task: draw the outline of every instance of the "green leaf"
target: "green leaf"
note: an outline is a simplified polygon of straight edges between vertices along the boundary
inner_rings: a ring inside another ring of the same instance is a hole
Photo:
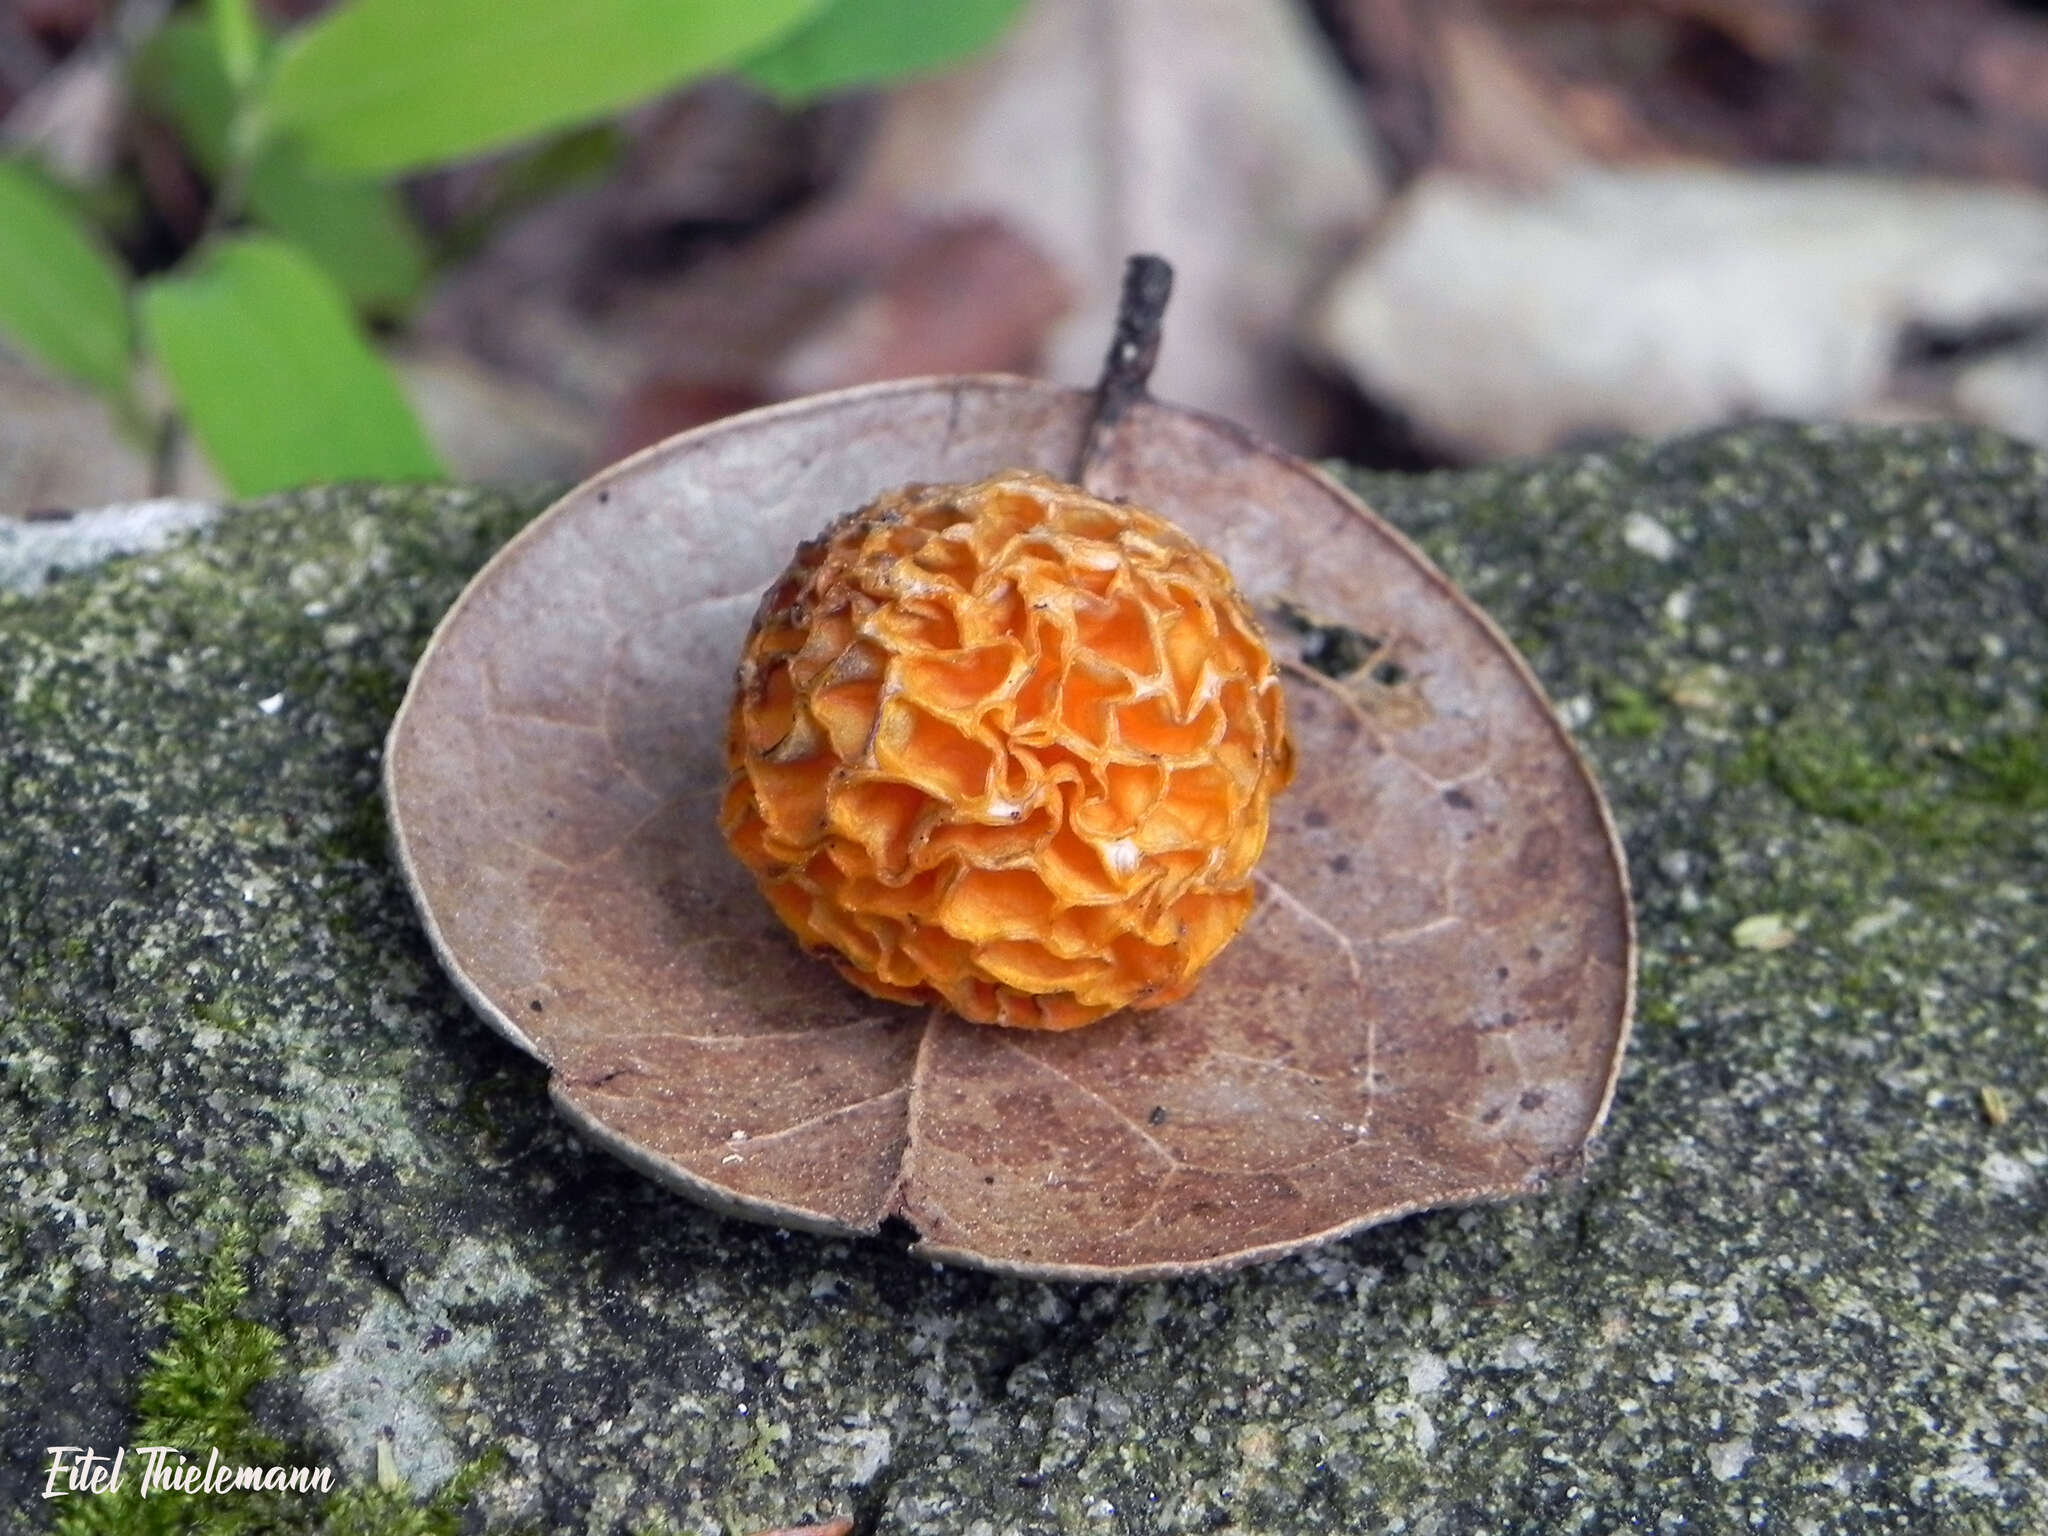
[[[760,50],[820,9],[825,0],[424,0],[350,0],[303,29],[281,48],[260,106],[268,130],[301,140],[309,164],[334,173],[389,173],[448,161],[549,129],[606,114],[697,76],[725,68]]]
[[[101,238],[40,175],[22,163],[0,159],[0,334],[43,365],[94,387],[119,406],[127,403],[133,333],[122,272]]]
[[[207,9],[216,51],[225,69],[227,78],[237,91],[247,86],[261,61],[267,39],[254,11],[252,0],[207,0]]]
[[[294,241],[328,273],[355,306],[374,315],[390,315],[403,310],[423,285],[428,269],[427,245],[394,188],[372,181],[331,179],[307,174],[293,145],[278,142],[263,150],[245,188],[249,210],[259,221]]]
[[[381,316],[401,312],[423,285],[429,264],[426,243],[394,189],[370,181],[333,179],[308,172],[295,145],[277,141],[262,148],[241,190],[249,211],[258,221],[294,241],[327,271],[360,310]],[[226,173],[235,95],[211,31],[199,18],[190,16],[170,21],[153,36],[137,58],[134,85],[144,101],[171,121],[201,168],[218,182]]]
[[[187,418],[214,465],[236,494],[253,495],[314,481],[359,478],[404,479],[438,477],[442,468],[391,374],[361,335],[342,295],[315,263],[282,240],[241,236],[207,252],[198,268],[147,284],[141,302],[143,326]]]
[[[786,102],[798,102],[826,94],[947,67],[988,47],[1003,33],[1024,0],[837,0],[829,8],[741,67],[744,76]]]
[[[234,92],[207,23],[197,15],[177,16],[153,33],[134,58],[131,83],[143,103],[171,122],[199,167],[214,178],[224,172],[229,156],[229,136],[234,110]]]

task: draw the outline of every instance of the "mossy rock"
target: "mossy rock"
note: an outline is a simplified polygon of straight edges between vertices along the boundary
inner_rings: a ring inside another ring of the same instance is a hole
[[[1584,1173],[1527,1202],[1411,1218],[1284,1263],[1220,1278],[1127,1288],[1051,1286],[933,1268],[891,1245],[796,1236],[704,1214],[575,1140],[550,1109],[541,1070],[472,1019],[435,966],[384,851],[376,753],[409,665],[464,580],[537,506],[464,491],[322,490],[249,507],[176,544],[0,601],[0,1034],[3,1040],[0,1369],[14,1451],[0,1466],[0,1525],[50,1526],[67,1501],[40,1499],[46,1444],[130,1444],[174,1294],[198,1285],[230,1232],[250,1242],[241,1315],[274,1331],[277,1371],[249,1400],[260,1433],[361,1485],[385,1462],[422,1492],[497,1449],[470,1520],[573,1530],[731,1532],[845,1511],[885,1532],[1289,1530],[2039,1531],[2048,1514],[2048,619],[2048,464],[2014,442],[1959,431],[1758,428],[1453,475],[1357,480],[1521,643],[1595,760],[1626,838],[1643,927],[1640,1027],[1603,1148]]]

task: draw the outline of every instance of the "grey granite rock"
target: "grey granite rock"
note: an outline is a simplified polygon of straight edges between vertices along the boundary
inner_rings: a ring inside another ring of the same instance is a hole
[[[2048,1528],[2048,502],[2048,464],[2016,443],[1957,432],[1757,429],[1458,475],[1361,481],[1524,645],[1608,784],[1632,859],[1644,934],[1641,1022],[1604,1147],[1585,1172],[1536,1200],[1409,1219],[1284,1263],[1216,1279],[1122,1289],[1057,1287],[932,1268],[887,1242],[827,1242],[710,1217],[578,1143],[550,1111],[539,1069],[469,1017],[434,965],[384,854],[375,755],[410,662],[467,575],[533,508],[468,492],[317,491],[247,509],[175,545],[0,602],[0,1415],[0,1528],[40,1526],[41,1446],[122,1443],[164,1301],[238,1215],[257,1236],[248,1311],[282,1330],[288,1370],[260,1399],[267,1428],[362,1479],[382,1438],[398,1471],[424,1488],[492,1444],[507,1452],[472,1517],[557,1531],[732,1531],[844,1511],[885,1532],[1478,1531],[2028,1532]]]
[[[217,505],[199,501],[164,498],[75,512],[63,511],[33,519],[0,518],[0,592],[34,592],[65,571],[87,569],[114,556],[162,549],[178,534],[204,525],[220,513]]]

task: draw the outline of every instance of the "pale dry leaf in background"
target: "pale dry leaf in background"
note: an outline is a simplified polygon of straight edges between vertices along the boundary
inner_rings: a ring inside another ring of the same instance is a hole
[[[1542,452],[1597,433],[1668,433],[1756,415],[1879,419],[1951,413],[2048,442],[2048,353],[2039,336],[2048,315],[2048,198],[2029,192],[1818,173],[1735,173],[1705,168],[1630,170],[1583,168],[1527,194],[1447,171],[1414,182],[1327,295],[1312,324],[1309,342],[1433,441],[1475,458]]]
[[[140,499],[149,493],[150,467],[145,454],[124,442],[107,406],[83,387],[36,373],[0,353],[0,515],[43,508],[93,506]]]
[[[1528,63],[1509,50],[1493,30],[1459,15],[1440,16],[1432,36],[1439,165],[1520,190],[1538,191],[1588,159],[1573,126],[1562,109],[1555,84],[1537,78]]]
[[[101,48],[81,52],[43,78],[0,122],[0,149],[32,156],[65,181],[84,185],[105,177],[115,163],[125,102],[124,62],[114,50]]]
[[[517,374],[491,368],[466,351],[452,346],[413,342],[395,348],[391,359],[401,385],[454,479],[469,482],[505,485],[530,485],[571,480],[580,475],[597,451],[602,428],[596,414]]]
[[[1382,193],[1368,133],[1327,46],[1295,0],[1037,0],[994,54],[973,66],[893,93],[854,195],[881,198],[933,219],[992,214],[1049,257],[1069,292],[1082,296],[1047,339],[1042,371],[1055,378],[1091,377],[1113,315],[1117,278],[1129,250],[1162,250],[1177,268],[1175,322],[1153,382],[1160,398],[1215,412],[1288,447],[1312,440],[1316,424],[1293,375],[1292,330],[1302,303],[1373,215]]]
[[[0,518],[54,508],[75,509],[140,501],[153,493],[150,456],[126,439],[105,403],[84,387],[29,369],[0,351]],[[204,500],[220,500],[225,489],[188,437],[177,445],[168,479],[178,495]]]

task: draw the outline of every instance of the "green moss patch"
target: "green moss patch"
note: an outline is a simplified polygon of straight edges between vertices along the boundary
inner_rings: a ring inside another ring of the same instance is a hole
[[[1894,727],[1885,738],[1851,724],[1797,717],[1782,725],[1754,734],[1737,769],[1738,777],[1766,779],[1804,811],[1854,825],[1886,831],[1934,846],[2008,838],[2025,830],[2024,823],[2048,809],[2048,723],[2025,730],[1986,730],[1974,739],[1959,741],[1928,734],[1908,737]],[[1911,724],[1911,714],[1880,711],[1881,719]]]
[[[292,1471],[317,1469],[319,1454],[260,1430],[248,1398],[280,1372],[282,1340],[275,1331],[243,1316],[249,1255],[245,1232],[232,1228],[218,1242],[193,1295],[172,1297],[167,1306],[168,1341],[153,1354],[138,1383],[131,1447],[173,1447],[184,1456],[164,1456],[160,1463],[176,1471],[183,1459],[207,1469],[215,1456],[227,1466]],[[57,1507],[56,1536],[416,1536],[458,1536],[462,1509],[500,1458],[480,1457],[427,1500],[414,1499],[396,1481],[316,1492],[237,1488],[216,1492],[144,1489],[144,1460],[132,1458],[117,1490],[70,1494]]]

